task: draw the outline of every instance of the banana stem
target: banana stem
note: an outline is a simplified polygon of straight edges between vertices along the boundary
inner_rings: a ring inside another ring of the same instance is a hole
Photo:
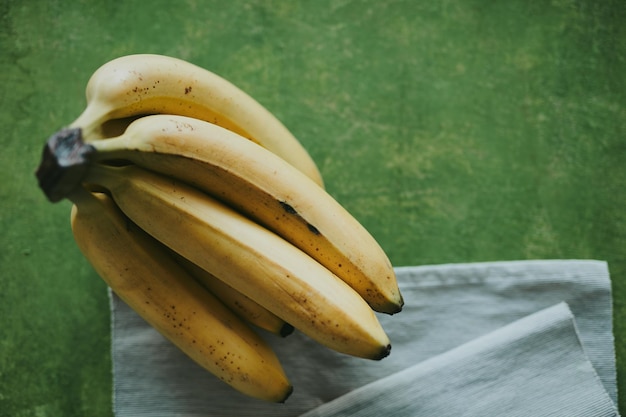
[[[66,128],[58,131],[48,139],[44,147],[41,160],[35,174],[38,180],[39,186],[51,202],[57,202],[69,196],[80,184],[88,169],[91,156],[95,151],[93,147],[82,140],[82,133],[80,128]]]

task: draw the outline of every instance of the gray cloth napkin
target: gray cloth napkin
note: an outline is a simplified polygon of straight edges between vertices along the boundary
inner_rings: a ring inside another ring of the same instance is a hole
[[[616,416],[617,412],[614,404],[605,390],[579,342],[573,317],[566,303],[562,303],[538,312],[447,352],[369,384],[317,408],[302,417],[314,417],[350,416],[359,417],[402,416],[516,416],[520,417],[537,416]]]
[[[297,332],[284,339],[263,334],[275,349],[296,390],[285,404],[267,404],[238,394],[193,363],[149,326],[112,293],[111,298],[114,387],[114,411],[117,417],[202,416],[375,416],[618,416],[610,279],[607,263],[593,260],[542,260],[440,265],[395,268],[406,303],[403,311],[395,316],[379,315],[381,322],[391,338],[393,347],[390,357],[378,362],[354,358],[330,351]]]

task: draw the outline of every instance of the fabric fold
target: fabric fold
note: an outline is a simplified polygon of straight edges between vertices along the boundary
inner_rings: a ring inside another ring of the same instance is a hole
[[[573,316],[567,304],[561,303],[525,317],[486,335],[399,372],[378,380],[304,414],[300,417],[368,417],[391,416],[397,417],[430,416],[448,417],[467,416],[499,416],[522,417],[532,416],[613,417],[618,415],[616,408],[598,377],[579,340]]]

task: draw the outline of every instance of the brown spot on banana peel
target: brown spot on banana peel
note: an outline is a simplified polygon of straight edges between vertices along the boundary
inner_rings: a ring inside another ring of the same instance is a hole
[[[319,230],[314,226],[311,224],[307,222],[307,227],[312,233],[316,235],[320,235],[321,234]]]
[[[286,202],[283,201],[279,201],[279,202],[281,206],[286,212],[290,214],[296,215],[298,214],[296,210],[290,205]]]
[[[308,222],[301,217],[295,209],[291,205],[284,201],[279,201],[279,203],[285,212],[289,213],[288,214],[296,216],[299,220],[305,223],[306,223],[307,229],[316,235],[321,235],[321,233],[318,228]]]
[[[382,299],[382,295],[372,288],[368,288],[366,291],[372,299],[380,298],[383,302],[377,309],[379,312],[391,315],[401,312],[404,304],[404,301],[401,294],[399,294],[400,299],[398,304],[387,302]],[[278,201],[283,210],[289,215],[292,215],[307,226],[308,230],[317,236],[321,236],[320,230],[318,229],[303,218],[294,207],[285,201]],[[341,264],[336,265],[341,269],[344,266]],[[393,279],[392,277],[388,276],[387,280]]]

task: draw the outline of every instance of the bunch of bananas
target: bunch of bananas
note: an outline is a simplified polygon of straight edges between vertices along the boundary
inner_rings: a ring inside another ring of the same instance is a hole
[[[325,191],[320,172],[304,148],[276,117],[235,85],[205,69],[172,57],[140,54],[121,57],[102,65],[87,82],[87,108],[70,126],[55,133],[47,141],[37,173],[40,186],[51,201],[71,200],[71,228],[80,250],[114,292],[150,324],[196,362],[241,393],[267,401],[284,402],[293,389],[274,352],[254,327],[286,337],[294,328],[328,348],[355,357],[377,360],[389,355],[391,345],[374,312],[393,314],[401,310],[403,302],[392,266],[384,252],[365,228]]]

